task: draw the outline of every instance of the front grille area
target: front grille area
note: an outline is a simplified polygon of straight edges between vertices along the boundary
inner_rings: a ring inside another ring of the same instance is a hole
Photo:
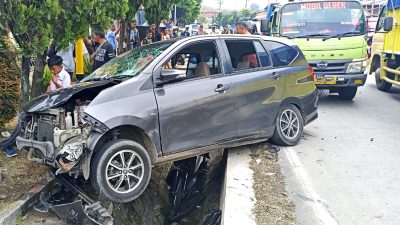
[[[318,73],[326,75],[338,75],[345,74],[348,64],[352,61],[350,60],[325,60],[327,61],[322,60],[320,61],[309,61],[309,65],[313,68],[315,73],[318,74]],[[322,61],[329,63],[327,64],[329,65],[325,68],[319,68],[317,65],[317,64]]]

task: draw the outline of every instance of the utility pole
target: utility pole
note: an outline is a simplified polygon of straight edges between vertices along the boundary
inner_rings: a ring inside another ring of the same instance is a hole
[[[248,2],[250,0],[245,0],[246,4],[245,2],[245,8],[247,8]]]
[[[218,0],[219,8],[219,12],[221,12],[223,1],[224,0]]]

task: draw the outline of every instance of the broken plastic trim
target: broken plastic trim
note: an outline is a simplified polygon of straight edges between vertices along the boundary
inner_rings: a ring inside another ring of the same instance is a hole
[[[53,211],[60,219],[70,224],[80,224],[113,225],[113,219],[109,212],[98,202],[96,202],[88,196],[74,183],[67,178],[61,175],[57,175],[54,182],[40,194],[40,203],[34,207],[36,211],[44,212],[48,212],[49,209]]]
[[[84,112],[82,114],[82,118],[88,123],[91,125],[94,130],[100,133],[105,133],[109,131],[109,128],[101,122],[94,118],[88,114]]]

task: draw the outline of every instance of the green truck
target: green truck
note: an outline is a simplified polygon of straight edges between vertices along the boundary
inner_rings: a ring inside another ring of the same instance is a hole
[[[357,88],[364,85],[367,77],[365,70],[367,65],[367,31],[365,18],[362,6],[358,1],[304,1],[300,2],[291,2],[284,5],[274,4],[269,5],[266,9],[267,18],[261,22],[262,32],[267,35],[284,37],[293,40],[300,48],[306,57],[310,66],[314,69],[316,86],[320,89],[327,89],[332,93],[338,93],[341,98],[348,100],[353,99],[357,92]]]

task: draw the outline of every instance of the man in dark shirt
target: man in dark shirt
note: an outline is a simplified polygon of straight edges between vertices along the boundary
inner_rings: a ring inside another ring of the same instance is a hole
[[[150,29],[153,33],[152,43],[153,41],[153,43],[161,40],[161,37],[159,32],[157,28],[156,29],[156,25],[157,24],[153,23],[150,25]]]
[[[99,46],[96,50],[92,56],[94,58],[93,65],[93,71],[94,71],[112,59],[116,57],[115,52],[112,44],[108,42],[105,38],[105,36],[104,32],[95,32],[94,36],[94,40],[99,44]]]

